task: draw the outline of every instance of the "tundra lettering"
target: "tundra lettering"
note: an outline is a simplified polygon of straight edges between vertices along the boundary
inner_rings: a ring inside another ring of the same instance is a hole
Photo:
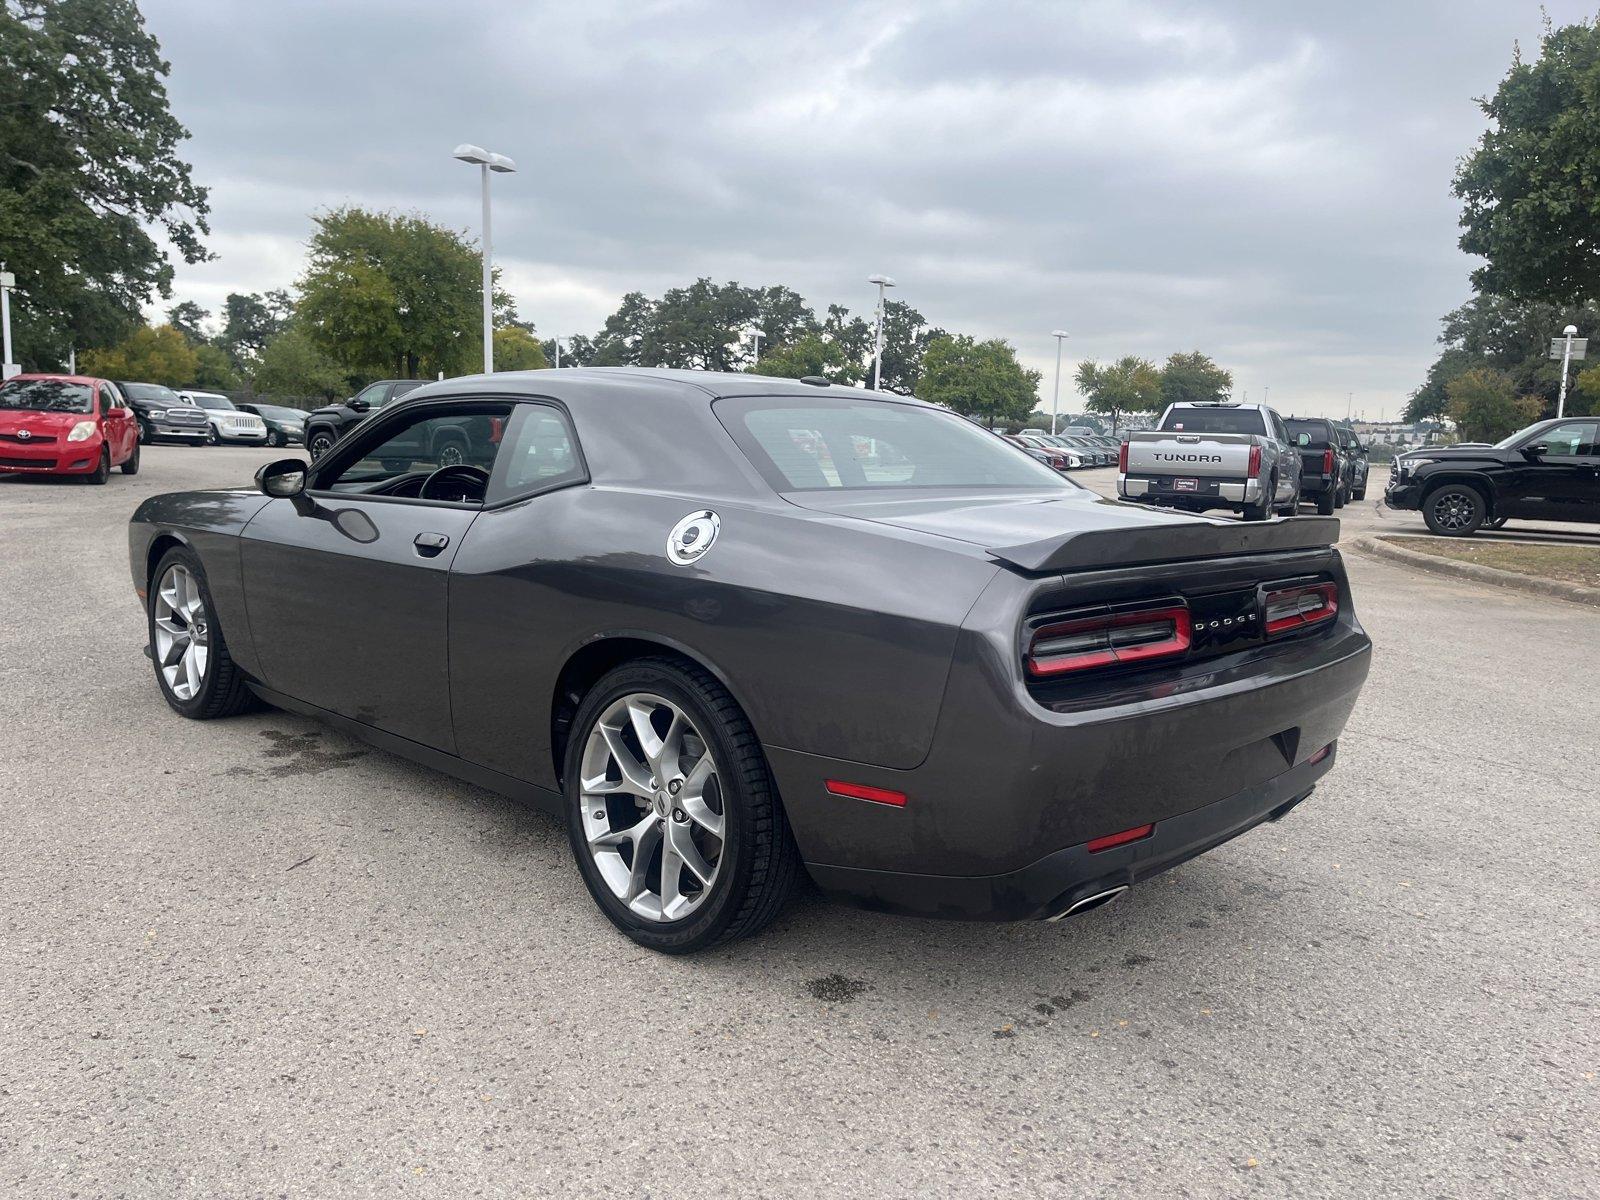
[[[1153,453],[1153,457],[1159,461],[1206,463],[1216,463],[1220,464],[1223,460],[1221,455],[1195,454],[1197,453],[1179,454],[1158,451]]]

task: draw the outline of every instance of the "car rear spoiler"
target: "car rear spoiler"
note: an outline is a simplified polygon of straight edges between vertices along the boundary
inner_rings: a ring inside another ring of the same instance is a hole
[[[1141,528],[1112,528],[1083,531],[1007,547],[990,547],[987,552],[994,557],[1028,572],[1063,572],[1320,548],[1333,545],[1339,538],[1340,522],[1337,518],[1295,517],[1260,523],[1230,522],[1154,525]]]

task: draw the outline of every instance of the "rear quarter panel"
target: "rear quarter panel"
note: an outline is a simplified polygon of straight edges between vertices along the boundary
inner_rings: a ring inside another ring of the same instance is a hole
[[[555,785],[550,731],[556,679],[571,654],[597,638],[638,637],[680,649],[717,672],[746,712],[763,744],[905,769],[928,754],[961,621],[998,568],[979,553],[967,554],[917,534],[888,533],[859,521],[803,513],[778,500],[769,506],[713,503],[722,525],[715,546],[691,566],[676,566],[665,557],[667,534],[682,517],[708,506],[704,499],[581,486],[479,516],[465,538],[451,573],[450,619],[452,694],[458,749],[462,756],[531,782]]]

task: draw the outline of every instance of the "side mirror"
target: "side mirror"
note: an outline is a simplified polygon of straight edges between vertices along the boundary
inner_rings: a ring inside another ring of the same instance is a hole
[[[265,465],[256,472],[255,480],[260,491],[267,496],[277,498],[293,498],[301,495],[305,490],[307,477],[307,464],[303,459],[292,458],[277,460]]]
[[[348,407],[357,412],[364,412],[368,411],[370,407],[369,402],[359,399],[353,399],[348,402]]]
[[[1530,459],[1541,457],[1550,453],[1548,443],[1536,442],[1522,448],[1522,452],[1524,456]]]

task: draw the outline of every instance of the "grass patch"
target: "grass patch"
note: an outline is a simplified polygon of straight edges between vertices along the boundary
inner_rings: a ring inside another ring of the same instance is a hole
[[[1482,542],[1466,539],[1405,537],[1384,539],[1404,549],[1517,573],[1600,588],[1600,547]]]

